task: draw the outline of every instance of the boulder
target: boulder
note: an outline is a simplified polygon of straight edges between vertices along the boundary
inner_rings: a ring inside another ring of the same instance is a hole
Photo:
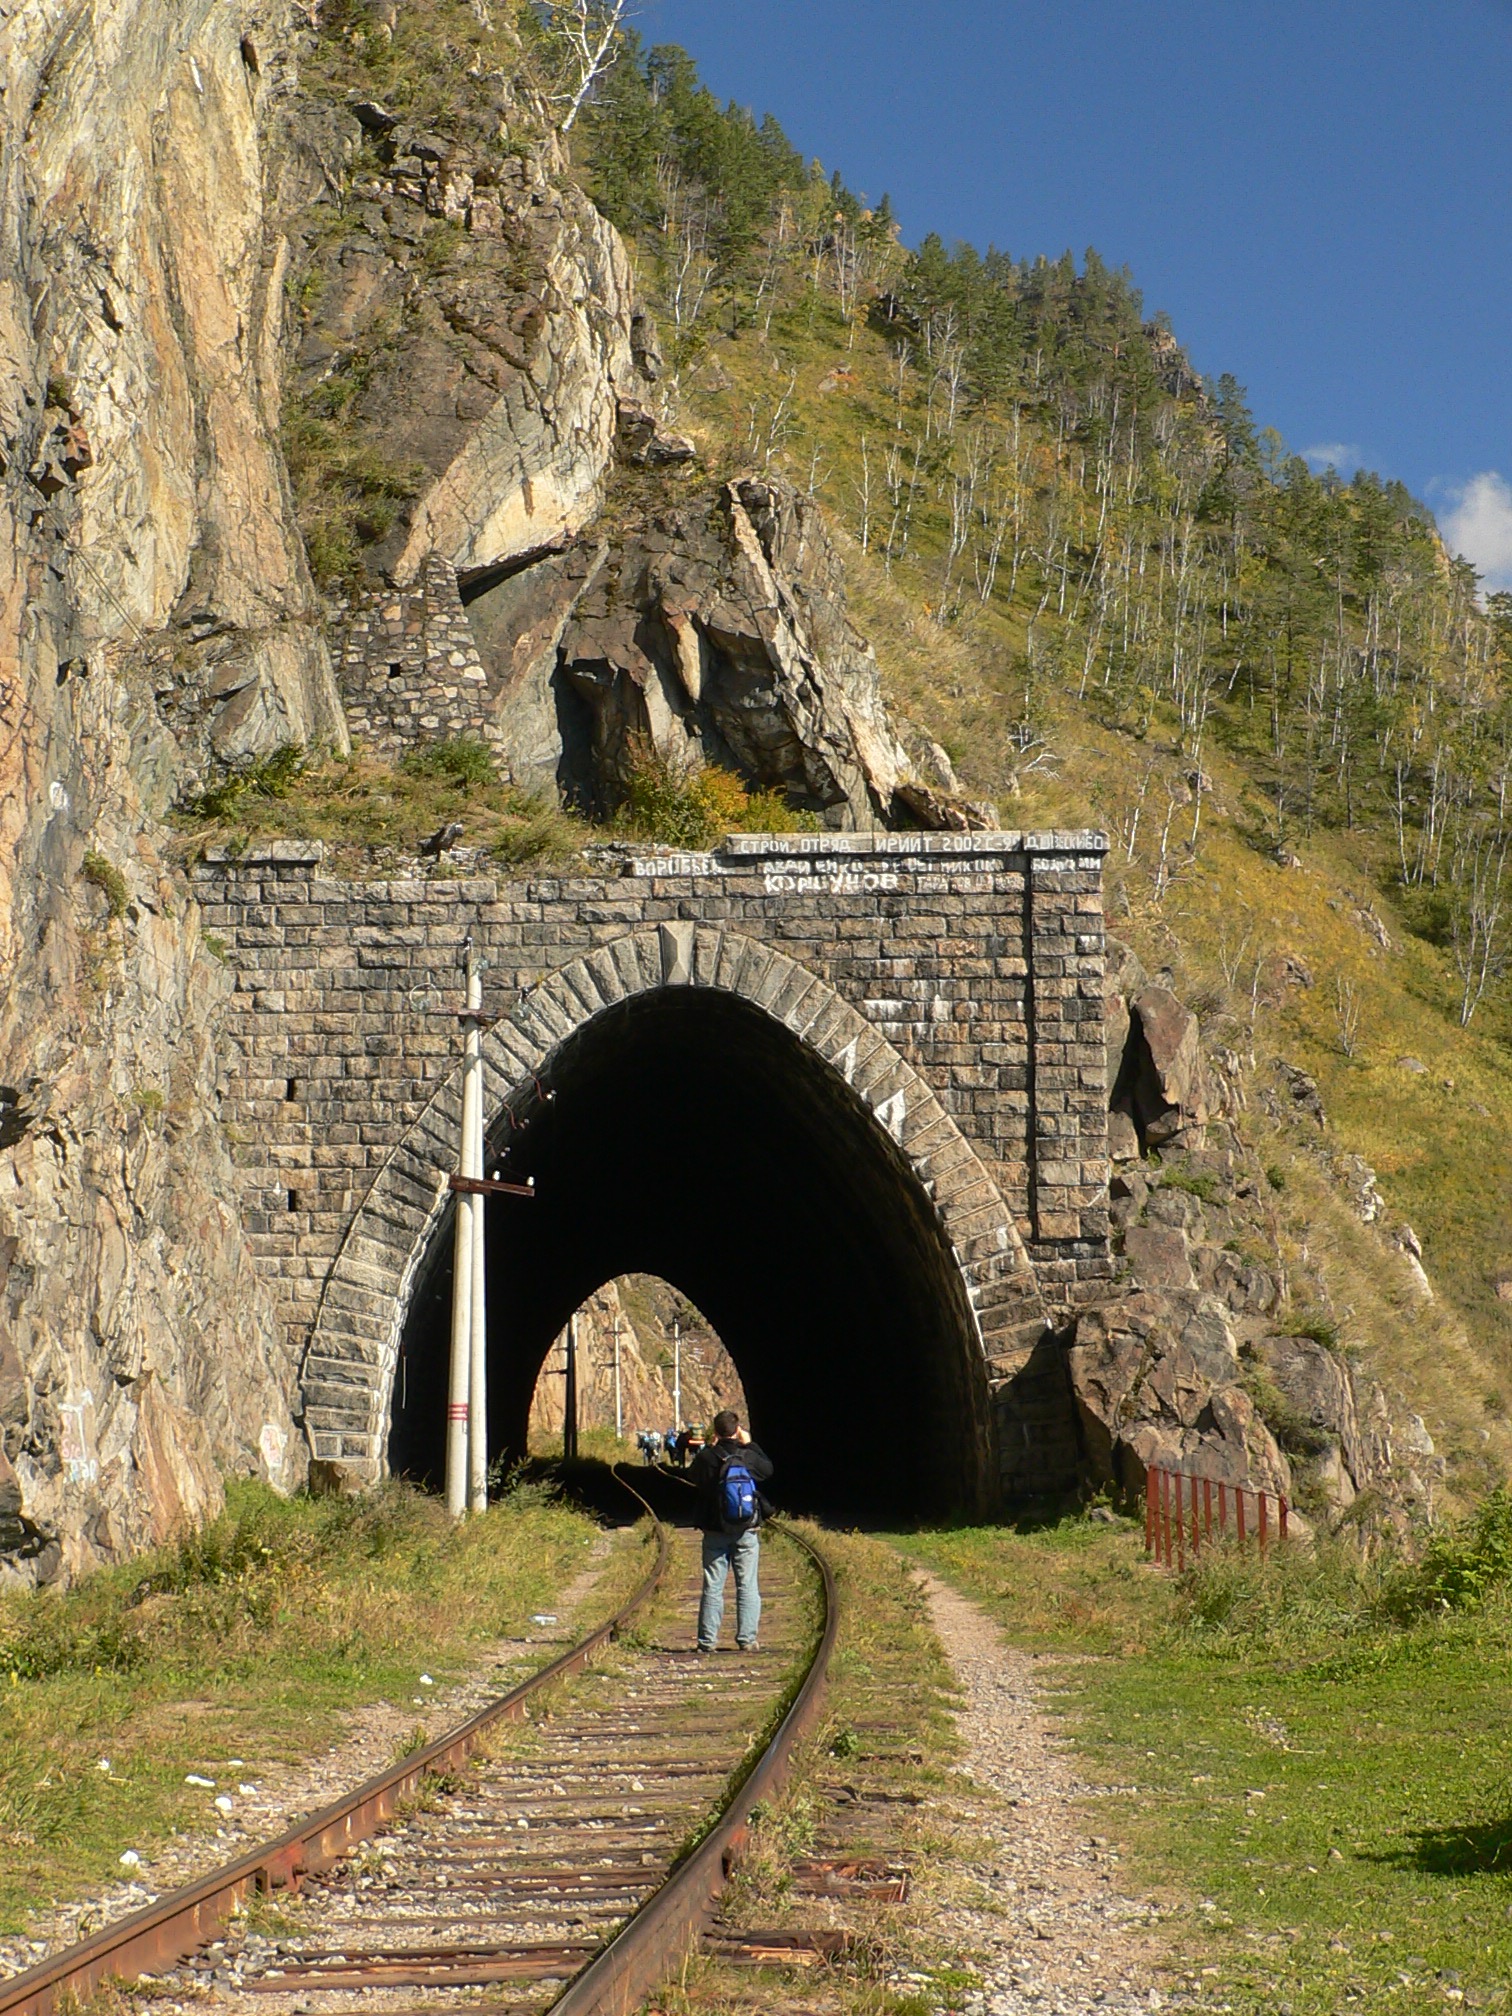
[[[506,761],[520,780],[551,785],[568,801],[599,813],[612,808],[648,751],[678,775],[714,762],[737,773],[750,789],[775,792],[834,827],[869,827],[899,819],[947,831],[980,827],[990,815],[960,798],[947,762],[938,775],[906,747],[883,702],[876,656],[848,619],[843,566],[816,505],[776,477],[744,477],[658,510],[610,544],[578,542],[479,587],[468,603],[473,632],[499,706],[499,734]]]
[[[1110,1201],[1110,1224],[1115,1231],[1123,1231],[1138,1221],[1149,1194],[1149,1184],[1137,1166],[1119,1169],[1113,1176],[1109,1185]]]
[[[1138,1135],[1132,1117],[1125,1112],[1114,1109],[1108,1115],[1108,1149],[1110,1161],[1116,1164],[1136,1161],[1140,1153]]]
[[[1215,1299],[1192,1289],[1154,1293],[1143,1289],[1080,1315],[1068,1353],[1068,1368],[1093,1482],[1133,1490],[1140,1488],[1146,1466],[1153,1463],[1212,1480],[1291,1495],[1291,1468],[1239,1382],[1239,1355],[1226,1312]]]
[[[1399,1451],[1421,1458],[1433,1454],[1432,1440],[1415,1415],[1396,1423],[1381,1387],[1337,1352],[1312,1338],[1269,1334],[1250,1347],[1291,1411],[1329,1446],[1311,1461],[1307,1479],[1339,1510],[1365,1489],[1392,1490],[1396,1484]],[[1341,1467],[1349,1488],[1345,1490],[1334,1472]],[[1338,1465],[1330,1461],[1329,1448],[1337,1448]]]
[[[1137,956],[1126,943],[1110,935],[1105,942],[1104,990],[1105,1002],[1105,1032],[1108,1088],[1111,1101],[1122,1066],[1131,1023],[1129,1000],[1147,984],[1147,974]]]
[[[1422,1301],[1431,1302],[1435,1299],[1433,1286],[1424,1266],[1423,1247],[1411,1224],[1402,1223],[1389,1236],[1390,1242],[1401,1255],[1415,1290]]]
[[[1236,1315],[1263,1316],[1274,1310],[1279,1299],[1278,1283],[1266,1268],[1247,1263],[1241,1256],[1222,1248],[1204,1246],[1197,1253],[1197,1271],[1202,1286],[1217,1297]]]
[[[1130,1226],[1125,1234],[1124,1251],[1138,1285],[1147,1289],[1184,1289],[1196,1286],[1185,1233],[1180,1228],[1158,1225]]]
[[[1128,1116],[1145,1147],[1198,1146],[1208,1109],[1198,1021],[1167,987],[1150,984],[1141,987],[1129,1003],[1129,1024],[1111,1094],[1111,1107]]]
[[[633,400],[621,399],[617,407],[616,446],[621,457],[632,466],[642,468],[666,467],[695,460],[697,452],[693,442],[684,435],[664,430],[649,408]]]

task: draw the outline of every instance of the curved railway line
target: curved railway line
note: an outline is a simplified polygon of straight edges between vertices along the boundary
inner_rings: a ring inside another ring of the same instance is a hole
[[[675,1613],[685,1628],[697,1599],[697,1537],[665,1526],[638,1491],[619,1477],[654,1522],[656,1559],[621,1609],[539,1671],[453,1729],[277,1838],[0,1985],[0,2016],[46,2016],[84,2000],[106,1981],[151,1978],[170,2002],[192,1990],[198,2006],[230,2016],[339,2016],[484,2009],[501,2016],[628,2016],[707,1931],[758,1804],[770,1800],[788,1775],[797,1745],[815,1721],[839,1622],[834,1576],[821,1551],[790,1529],[764,1555],[771,1627],[759,1655],[698,1656],[688,1631],[657,1629]],[[804,1582],[818,1595],[819,1627],[810,1640]],[[549,1691],[572,1674],[585,1676],[561,1703]],[[280,1912],[277,1893],[300,1893],[299,1906]],[[133,2000],[151,2008],[154,1990],[143,1980]],[[260,1896],[270,1902],[249,1921],[243,1909]]]

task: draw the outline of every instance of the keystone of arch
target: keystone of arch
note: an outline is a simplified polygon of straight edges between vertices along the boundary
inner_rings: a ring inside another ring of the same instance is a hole
[[[989,1356],[982,1323],[1007,1309],[1019,1317],[1043,1315],[1043,1303],[1013,1217],[980,1157],[919,1071],[827,980],[787,954],[742,933],[688,922],[668,922],[631,931],[545,975],[483,1038],[484,1103],[489,1123],[537,1076],[555,1050],[596,1016],[637,995],[674,986],[732,993],[774,1019],[836,1071],[899,1149],[926,1194],[960,1272],[980,1349]],[[312,1453],[377,1477],[391,1381],[415,1278],[445,1207],[461,1124],[460,1063],[391,1151],[350,1225],[326,1283],[301,1370]]]

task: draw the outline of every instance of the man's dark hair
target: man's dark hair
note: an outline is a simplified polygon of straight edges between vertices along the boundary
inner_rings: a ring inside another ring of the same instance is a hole
[[[731,1439],[741,1426],[738,1414],[734,1410],[725,1409],[714,1415],[713,1424],[716,1438],[720,1440]]]

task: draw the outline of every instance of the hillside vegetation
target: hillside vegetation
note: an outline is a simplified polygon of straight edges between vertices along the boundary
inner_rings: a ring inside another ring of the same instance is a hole
[[[1004,824],[1099,823],[1111,833],[1110,921],[1202,1014],[1241,1122],[1274,1168],[1275,1225],[1298,1313],[1315,1315],[1421,1407],[1466,1485],[1491,1481],[1511,1458],[1512,1303],[1496,1293],[1512,1276],[1507,864],[1512,753],[1512,597],[1479,598],[1473,571],[1446,554],[1429,512],[1399,484],[1313,472],[1250,413],[1239,385],[1200,379],[1162,318],[1148,318],[1133,279],[1097,256],[1026,259],[927,239],[915,253],[902,247],[885,198],[873,205],[797,153],[776,124],[714,100],[683,51],[629,45],[573,136],[586,186],[633,243],[671,363],[669,398],[715,472],[770,466],[819,498],[846,545],[853,608],[879,651],[891,701],[945,747],[970,795],[992,800]],[[1411,1224],[1440,1299],[1425,1302],[1409,1267],[1387,1269],[1335,1179],[1351,1151],[1374,1168],[1389,1220]],[[1272,1070],[1278,1058],[1316,1079],[1329,1125],[1322,1131]]]
[[[1258,1152],[1272,1187],[1254,1238],[1284,1282],[1283,1322],[1325,1334],[1422,1413],[1448,1469],[1433,1489],[1471,1497],[1512,1471],[1512,1009],[1507,858],[1512,839],[1512,597],[1479,597],[1473,573],[1446,553],[1429,512],[1399,484],[1313,472],[1249,411],[1241,386],[1197,375],[1173,331],[1095,251],[1049,260],[938,242],[905,249],[885,197],[872,204],[795,149],[776,123],[713,99],[684,51],[642,48],[632,33],[563,137],[573,67],[544,10],[421,0],[385,30],[362,0],[341,0],[302,58],[306,86],[336,99],[372,96],[498,155],[567,142],[572,171],[629,241],[666,358],[660,389],[669,418],[698,441],[696,468],[616,471],[599,530],[611,536],[718,477],[772,469],[818,500],[846,561],[848,605],[876,648],[891,708],[944,750],[965,793],[1005,826],[1100,825],[1109,832],[1109,923],[1202,1016],[1221,1110]],[[498,781],[482,744],[456,744],[393,765],[312,754],[234,777],[190,809],[201,839],[272,825],[382,865],[450,821],[507,868],[571,856],[594,829]],[[803,823],[778,794],[719,769],[672,775],[648,754],[618,813],[618,831],[702,846],[727,829]],[[315,560],[338,533],[348,560],[383,531],[332,410],[313,434],[296,398],[288,447]]]

